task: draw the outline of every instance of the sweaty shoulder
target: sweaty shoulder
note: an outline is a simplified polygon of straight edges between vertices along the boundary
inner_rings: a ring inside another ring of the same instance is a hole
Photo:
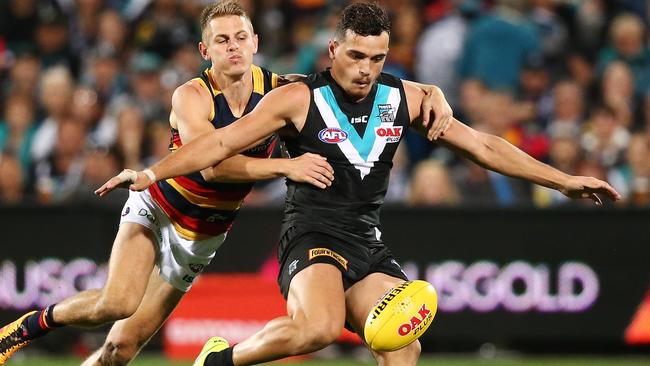
[[[185,102],[185,99],[192,98],[198,98],[203,101],[207,102],[211,102],[211,96],[210,92],[205,85],[201,79],[195,78],[177,87],[172,96],[172,100],[174,103],[174,99],[180,99],[181,102]]]
[[[172,96],[172,114],[169,118],[173,128],[177,128],[178,122],[192,120],[196,118],[211,120],[214,115],[214,108],[210,93],[197,79],[193,79],[177,87]]]

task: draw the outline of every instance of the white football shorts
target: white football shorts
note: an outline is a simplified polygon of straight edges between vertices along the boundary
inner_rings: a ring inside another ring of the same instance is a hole
[[[159,268],[161,277],[175,288],[184,292],[190,289],[194,280],[210,262],[214,256],[216,251],[226,239],[226,233],[209,239],[193,241],[180,236],[167,216],[150,195],[149,190],[139,192],[131,191],[122,211],[120,223],[136,223],[144,226],[151,230],[156,239],[158,246],[157,264]]]

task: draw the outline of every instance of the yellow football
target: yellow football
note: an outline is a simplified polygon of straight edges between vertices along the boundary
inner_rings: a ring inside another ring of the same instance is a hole
[[[374,351],[393,351],[406,346],[416,340],[428,329],[437,311],[437,294],[432,285],[425,281],[418,280],[404,282],[394,287],[383,296],[372,309],[367,318],[364,329],[364,337],[366,342]]]

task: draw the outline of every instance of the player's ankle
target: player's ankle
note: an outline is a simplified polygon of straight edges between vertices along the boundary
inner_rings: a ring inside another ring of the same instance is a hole
[[[26,332],[26,337],[29,339],[33,339],[41,337],[52,331],[65,325],[54,321],[53,316],[53,310],[56,304],[54,304],[27,317],[23,322]]]
[[[229,347],[221,351],[212,353],[205,358],[204,366],[235,366],[233,360],[233,348]]]

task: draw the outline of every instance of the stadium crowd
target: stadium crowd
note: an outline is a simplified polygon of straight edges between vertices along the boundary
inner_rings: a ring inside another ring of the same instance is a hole
[[[401,77],[440,86],[454,109],[456,117],[478,129],[500,135],[529,154],[571,174],[588,175],[607,180],[624,196],[621,205],[650,206],[650,52],[647,34],[649,6],[645,1],[625,0],[380,0],[392,15],[391,50],[384,70]],[[199,74],[206,66],[195,47],[201,38],[196,20],[206,0],[8,0],[0,3],[0,204],[51,204],[97,200],[91,192],[123,168],[139,169],[168,154],[171,95],[177,86]],[[417,206],[525,206],[548,207],[570,204],[557,192],[492,173],[461,159],[409,131],[395,160],[387,202]],[[327,42],[334,30],[338,10],[348,1],[307,0],[243,0],[261,41],[256,63],[278,73],[312,73],[328,66]],[[284,183],[280,180],[260,184],[247,199],[247,205],[277,205],[283,203]]]

